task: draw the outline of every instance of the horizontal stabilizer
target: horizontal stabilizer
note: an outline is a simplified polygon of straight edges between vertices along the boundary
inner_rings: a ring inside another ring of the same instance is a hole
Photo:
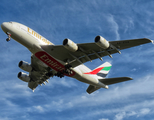
[[[99,81],[106,85],[116,84],[117,83],[126,81],[131,80],[133,79],[129,77],[118,77],[116,78],[112,78],[100,79]],[[92,86],[94,85],[89,85],[88,90],[87,88],[87,93],[91,94],[92,93],[97,90],[101,88],[102,87]]]
[[[132,78],[128,77],[119,77],[115,78],[111,78],[99,79],[99,81],[107,85],[115,84],[121,82],[127,81],[130,80],[134,80]]]
[[[101,88],[102,87],[98,87],[91,85],[90,84],[87,90],[86,89],[87,93],[89,93],[90,94],[97,90]]]

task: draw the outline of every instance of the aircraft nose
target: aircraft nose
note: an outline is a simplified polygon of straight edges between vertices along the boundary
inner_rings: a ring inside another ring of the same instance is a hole
[[[3,22],[1,25],[2,30],[5,32],[7,32],[9,28],[9,26],[10,26],[8,22]]]
[[[1,25],[2,30],[5,31],[7,24],[7,22],[3,22]]]

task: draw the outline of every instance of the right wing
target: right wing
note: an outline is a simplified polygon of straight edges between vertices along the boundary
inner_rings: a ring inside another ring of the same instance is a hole
[[[132,78],[126,77],[119,77],[115,78],[107,78],[99,80],[101,82],[106,85],[116,84],[117,83],[126,81],[131,80],[132,80]],[[94,85],[89,85],[88,90],[87,88],[87,93],[91,94],[93,92],[101,88],[102,87],[92,86]]]
[[[120,54],[120,50],[136,46],[143,44],[152,42],[152,41],[146,38],[143,38],[141,39],[124,40],[118,41],[109,41],[111,47],[107,49],[106,50],[100,47],[95,43],[87,43],[77,44],[79,50],[72,52],[64,47],[63,45],[54,45],[56,46],[50,45],[43,45],[41,46],[43,50],[44,50],[48,53],[55,58],[64,62],[64,63],[68,63],[73,67],[75,67],[79,65],[88,61],[91,61],[98,58],[102,60],[101,56],[102,57],[107,56],[109,55],[111,58],[111,54],[113,54],[119,52]]]

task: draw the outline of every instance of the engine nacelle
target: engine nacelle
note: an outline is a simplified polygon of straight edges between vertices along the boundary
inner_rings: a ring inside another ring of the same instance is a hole
[[[33,69],[32,68],[30,64],[24,61],[20,61],[18,65],[22,70],[29,72]]]
[[[96,36],[95,41],[98,46],[104,49],[108,49],[110,46],[109,42],[104,38],[101,36]]]
[[[25,82],[29,82],[30,80],[29,74],[28,76],[26,73],[20,72],[18,74],[18,78]]]
[[[73,52],[77,51],[78,49],[77,43],[76,45],[73,41],[72,41],[69,39],[64,39],[63,44],[65,48]]]

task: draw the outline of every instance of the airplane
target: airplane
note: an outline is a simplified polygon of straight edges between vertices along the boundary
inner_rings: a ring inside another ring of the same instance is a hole
[[[83,64],[86,62],[91,61],[98,58],[103,61],[102,57],[107,56],[112,58],[112,54],[117,53],[121,54],[120,50],[152,42],[150,39],[145,38],[128,40],[112,41],[108,41],[101,36],[96,36],[94,42],[90,43],[84,43],[76,44],[71,40],[67,38],[63,40],[63,45],[55,45],[32,29],[20,23],[14,22],[10,22],[3,22],[1,25],[2,30],[6,33],[8,37],[7,37],[6,41],[10,41],[12,38],[24,46],[32,53],[31,58],[31,64],[24,61],[19,61],[19,67],[23,70],[30,73],[28,74],[21,72],[18,73],[18,78],[25,82],[28,82],[28,87],[34,91],[38,85],[47,84],[44,82],[50,82],[47,80],[51,77],[56,76],[61,78],[65,76],[71,77],[76,79],[82,82],[89,84],[87,91],[90,94],[99,89],[104,88],[108,89],[108,85],[109,85],[130,80],[133,78],[127,77],[109,78],[105,78],[107,75],[111,67],[110,63],[106,62],[95,69],[91,70]]]

